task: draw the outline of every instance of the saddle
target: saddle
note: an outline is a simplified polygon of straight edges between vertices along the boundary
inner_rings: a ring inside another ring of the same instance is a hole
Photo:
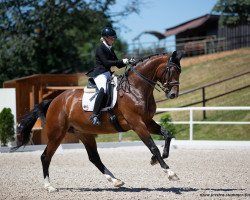
[[[110,121],[118,132],[124,132],[117,119],[117,118],[114,113],[112,108],[115,106],[117,99],[117,90],[118,80],[116,76],[112,75],[108,81],[107,82],[107,89],[106,93],[107,95],[106,104],[102,109],[101,111],[108,111],[109,115]],[[95,102],[95,100],[99,91],[93,79],[94,78],[89,78],[88,83],[88,85],[84,87],[84,92],[82,100],[82,104],[83,110],[88,111],[93,111]]]
[[[88,85],[84,87],[84,92],[82,100],[82,104],[83,110],[88,111],[93,111],[94,108],[95,100],[99,91],[93,79],[94,78],[89,78],[88,81]],[[107,97],[105,105],[102,109],[101,111],[107,111],[111,109],[115,106],[117,99],[117,77],[113,75],[110,78],[107,82],[107,89],[106,91]]]

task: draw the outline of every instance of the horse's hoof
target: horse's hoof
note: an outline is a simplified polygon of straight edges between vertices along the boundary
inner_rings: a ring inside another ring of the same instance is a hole
[[[122,181],[118,179],[114,181],[114,187],[120,187],[124,185],[125,183]]]
[[[165,169],[167,170],[163,170],[168,174],[168,179],[171,181],[176,181],[180,180],[178,176],[171,170],[169,169]]]
[[[180,180],[178,176],[175,174],[173,176],[169,176],[168,179],[171,181],[176,181]]]
[[[169,157],[169,154],[167,153],[163,153],[162,158],[165,159]]]
[[[158,160],[155,160],[151,159],[150,164],[153,166],[157,164],[158,164]]]
[[[48,186],[44,188],[50,193],[57,192],[57,189],[51,186]]]
[[[155,156],[152,156],[150,162],[150,163],[152,166],[157,164],[158,162],[158,161]]]
[[[178,176],[174,173],[175,174],[172,174],[168,176],[168,180],[172,181],[176,181],[180,180]]]

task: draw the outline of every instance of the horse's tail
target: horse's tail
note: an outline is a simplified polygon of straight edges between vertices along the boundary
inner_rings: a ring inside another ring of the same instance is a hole
[[[21,137],[21,143],[16,146],[16,147],[11,148],[11,151],[15,151],[22,146],[24,146],[28,144],[30,140],[31,134],[31,130],[39,116],[44,124],[46,119],[45,117],[49,106],[52,101],[52,99],[49,100],[45,100],[39,104],[37,105],[35,105],[34,109],[30,111],[30,112],[23,116],[20,122],[17,127],[17,135],[20,135]]]

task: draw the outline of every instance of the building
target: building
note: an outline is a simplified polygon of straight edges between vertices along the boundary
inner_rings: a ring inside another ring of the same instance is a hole
[[[190,54],[194,55],[204,53],[209,53],[217,51],[217,47],[221,45],[220,38],[218,41],[218,29],[219,15],[206,14],[173,27],[167,28],[164,33],[162,33],[155,31],[145,31],[138,35],[133,41],[139,41],[140,37],[144,34],[148,34],[152,35],[158,39],[158,43],[157,48],[165,51],[170,46],[166,43],[162,43],[165,47],[162,46],[159,48],[160,41],[164,41],[167,38],[174,35],[175,37],[175,48],[173,49],[180,50],[184,50],[187,55]],[[155,52],[158,53],[158,50]]]
[[[213,35],[217,36],[218,34],[218,27],[219,15],[217,15],[207,14],[191,20],[178,25],[170,28],[167,28],[164,34],[166,38],[172,35],[175,35],[177,41],[179,41],[185,38],[204,37],[205,37]]]
[[[149,45],[156,48],[155,49],[151,49],[150,53],[161,53],[161,51],[168,51],[168,49],[184,50],[187,55],[192,55],[212,53],[220,51],[236,49],[250,46],[250,25],[240,25],[236,27],[219,27],[219,21],[220,15],[209,14],[205,14],[205,15],[198,17],[180,24],[173,27],[167,28],[164,33],[162,33],[155,31],[145,31],[140,34],[133,39],[135,43],[139,41],[139,47],[135,48],[136,50],[131,54],[141,54],[138,56],[142,56],[143,48],[143,43],[140,42],[140,37],[144,34],[150,34],[158,39],[158,44],[152,45],[154,44]],[[170,44],[164,41],[171,36],[175,36],[175,43]]]

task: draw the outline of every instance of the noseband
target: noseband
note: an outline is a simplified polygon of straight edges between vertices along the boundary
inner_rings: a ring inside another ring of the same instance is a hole
[[[173,62],[172,61],[172,57],[170,57],[169,61],[166,66],[166,71],[162,74],[162,78],[167,72],[168,74],[168,78],[165,83],[162,83],[161,81],[162,86],[155,81],[152,80],[146,77],[137,71],[137,69],[136,71],[132,65],[130,69],[136,74],[145,82],[149,84],[149,85],[153,87],[158,91],[160,91],[159,89],[154,86],[157,85],[163,92],[169,91],[169,87],[178,86],[180,85],[179,81],[170,81],[170,71],[172,67],[176,68],[179,73],[181,72],[181,67]]]

